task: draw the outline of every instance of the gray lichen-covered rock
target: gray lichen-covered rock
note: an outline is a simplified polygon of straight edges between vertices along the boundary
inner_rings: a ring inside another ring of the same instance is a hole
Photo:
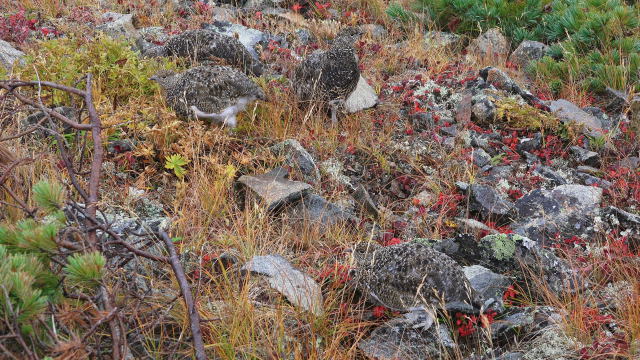
[[[454,50],[462,45],[462,38],[458,35],[453,33],[437,31],[426,31],[424,38],[424,45],[426,49],[439,49]]]
[[[597,216],[602,198],[603,189],[596,187],[572,184],[556,186],[553,190],[535,189],[516,201],[515,206],[518,220],[511,226],[516,233],[523,235],[543,244],[549,244],[558,234],[565,237],[580,236],[591,232],[595,216]]]
[[[581,347],[577,340],[568,336],[567,334],[558,327],[553,327],[541,332],[540,336],[527,343],[522,359],[525,360],[569,360],[576,359],[580,357],[575,348]]]
[[[540,332],[546,329],[554,330],[556,326],[562,322],[562,316],[555,308],[547,306],[542,307],[513,307],[498,321],[491,324],[491,330],[493,339],[498,342],[511,341],[515,338],[525,338]]]
[[[416,308],[440,307],[443,301],[446,309],[474,311],[474,307],[481,307],[481,301],[471,286],[460,266],[448,256],[435,250],[429,246],[416,241],[383,247],[374,242],[363,242],[358,244],[353,251],[356,266],[353,281],[355,286],[371,301],[387,308],[400,311],[409,311]]]
[[[255,60],[259,60],[259,56],[256,50],[256,46],[264,41],[265,41],[266,35],[261,31],[238,24],[225,22],[217,22],[205,26],[206,29],[210,29],[231,37],[236,37],[245,47],[248,52]]]
[[[378,96],[372,86],[361,76],[360,77],[356,86],[352,93],[346,98],[345,103],[345,110],[349,113],[353,113],[376,106],[378,103]]]
[[[602,130],[603,127],[601,121],[597,118],[589,114],[574,104],[564,99],[558,99],[549,103],[549,109],[565,123],[574,123],[585,126],[588,131],[597,133]]]
[[[520,44],[509,57],[509,61],[520,68],[525,68],[533,61],[538,60],[545,56],[548,46],[540,42],[529,40],[523,40]]]
[[[575,160],[580,164],[596,167],[600,167],[600,158],[598,153],[593,151],[588,150],[578,146],[571,146],[569,149]]]
[[[607,230],[616,230],[623,236],[627,237],[628,245],[632,251],[636,251],[640,250],[640,216],[609,205],[603,211],[602,217],[608,228]]]
[[[397,359],[410,360],[421,360],[428,359],[447,358],[447,353],[454,351],[457,347],[450,334],[450,330],[445,325],[439,324],[432,326],[426,330],[421,328],[415,328],[413,322],[401,317],[391,320],[378,327],[366,338],[358,342],[358,348],[364,352],[370,359],[387,360],[393,360]]]
[[[477,213],[484,218],[491,219],[498,219],[509,215],[513,209],[513,203],[503,197],[493,188],[487,185],[477,184],[470,185],[470,199],[469,210]]]
[[[480,265],[464,266],[463,271],[473,289],[477,292],[480,297],[484,302],[484,309],[494,309],[501,313],[503,309],[503,295],[508,287],[512,284],[513,280],[506,276],[492,272],[492,271]]]
[[[475,39],[473,39],[467,48],[467,54],[475,57],[481,60],[497,63],[505,60],[509,53],[509,42],[504,36],[498,28],[493,28],[481,34]]]
[[[459,263],[471,265],[475,264],[483,266],[499,274],[508,274],[513,276],[519,281],[524,281],[528,278],[531,271],[537,274],[542,274],[541,278],[550,290],[557,294],[561,294],[565,291],[570,292],[584,285],[577,274],[568,263],[558,257],[550,250],[543,248],[534,241],[520,235],[508,234],[501,234],[497,235],[489,235],[478,241],[471,235],[459,235],[454,238],[444,240],[433,245],[435,249],[448,255]]]
[[[323,314],[323,299],[320,286],[308,275],[296,269],[285,259],[279,255],[267,255],[265,256],[255,256],[247,263],[243,266],[241,270],[267,276],[270,286],[284,295],[291,303],[300,307],[317,315]]]
[[[0,65],[4,67],[5,69],[10,70],[14,64],[19,63],[23,63],[24,61],[23,59],[25,55],[22,51],[16,49],[9,43],[3,40],[0,40]]]
[[[285,157],[285,165],[300,173],[305,181],[309,183],[315,184],[320,181],[320,173],[314,159],[298,141],[294,139],[288,139],[271,147],[271,150],[277,155]]]
[[[478,149],[474,149],[472,153],[472,158],[474,165],[479,166],[477,167],[482,167],[490,163],[492,158],[484,149],[480,148]]]
[[[287,172],[282,169],[277,169],[268,173],[259,175],[243,175],[237,181],[245,186],[258,196],[269,211],[273,211],[277,210],[283,206],[299,200],[312,189],[311,185],[301,182],[293,181],[286,179]]]
[[[372,24],[363,24],[359,26],[359,27],[365,35],[366,34],[372,38],[377,40],[382,39],[388,35],[388,32],[383,25],[376,24],[370,23]]]
[[[129,40],[139,39],[140,35],[133,23],[133,14],[123,14],[112,12],[107,12],[102,15],[102,19],[108,21],[103,24],[96,27],[96,30],[103,32],[107,35],[115,39],[122,38]]]

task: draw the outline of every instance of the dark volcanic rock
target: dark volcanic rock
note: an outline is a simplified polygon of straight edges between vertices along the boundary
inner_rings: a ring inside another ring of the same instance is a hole
[[[403,318],[396,318],[387,322],[374,330],[369,336],[358,343],[358,348],[364,352],[370,359],[389,360],[397,359],[410,360],[420,360],[436,358],[446,356],[446,353],[452,351],[458,347],[451,337],[450,330],[444,325],[440,324],[436,324],[425,330],[421,328],[415,328],[413,322]]]
[[[320,196],[315,194],[309,194],[301,199],[297,204],[286,211],[292,219],[308,221],[313,225],[329,226],[344,222],[355,220],[355,216],[349,211],[340,206],[327,201],[327,200]]]
[[[559,186],[551,190],[539,189],[532,191],[516,201],[515,206],[517,215],[516,222],[512,226],[515,232],[536,241],[547,244],[558,235],[563,237],[584,236],[592,231],[594,218],[598,213],[602,195],[602,188],[572,184]]]
[[[489,186],[478,184],[474,184],[470,186],[470,202],[469,206],[470,210],[477,213],[485,219],[495,219],[502,218],[510,214],[513,208],[513,204],[509,201],[501,196],[496,190]]]
[[[298,141],[294,139],[289,139],[271,147],[271,150],[276,154],[285,157],[285,165],[300,173],[305,181],[312,184],[317,184],[320,180],[320,173],[314,159]]]
[[[520,235],[510,234],[489,235],[478,241],[472,236],[464,234],[451,239],[444,240],[433,245],[435,249],[448,255],[459,263],[471,265],[479,264],[497,273],[513,275],[519,281],[525,281],[531,271],[541,274],[541,279],[545,282],[549,289],[558,295],[565,291],[570,292],[577,289],[584,284],[576,280],[578,276],[567,262],[558,257],[551,251],[542,247],[534,241]]]
[[[545,56],[548,46],[540,42],[528,40],[523,40],[513,53],[509,56],[509,61],[520,68],[524,68],[528,65],[533,61],[538,60]]]
[[[576,162],[586,165],[596,167],[600,167],[600,157],[598,153],[593,151],[588,150],[578,146],[570,146],[570,150]]]

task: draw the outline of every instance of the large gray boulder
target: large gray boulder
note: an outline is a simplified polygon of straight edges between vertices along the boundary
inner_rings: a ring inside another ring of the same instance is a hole
[[[21,51],[16,49],[9,43],[3,40],[0,40],[0,65],[4,67],[5,69],[9,70],[17,63],[23,63],[25,54]]]
[[[473,39],[467,48],[467,55],[473,56],[482,61],[498,64],[505,60],[509,53],[509,43],[508,41],[498,28],[493,28],[481,34],[475,39]]]
[[[602,123],[599,119],[584,111],[576,105],[564,99],[550,101],[549,106],[550,110],[564,123],[573,123],[585,126],[588,131],[596,134],[603,129]]]
[[[96,30],[102,32],[115,39],[136,40],[140,38],[140,34],[133,24],[133,14],[123,14],[112,12],[107,12],[102,15],[102,19],[106,21],[106,22],[96,27]]]
[[[414,322],[404,317],[398,317],[390,320],[377,328],[366,338],[358,342],[358,348],[364,352],[369,358],[381,360],[393,360],[397,359],[410,360],[420,360],[427,359],[448,358],[447,353],[454,351],[457,347],[450,334],[450,330],[444,324],[436,324],[427,329],[420,328],[416,328]]]
[[[540,42],[528,40],[523,40],[520,44],[512,54],[510,55],[509,60],[510,62],[520,68],[524,68],[528,66],[532,61],[538,60],[545,56],[548,46]]]

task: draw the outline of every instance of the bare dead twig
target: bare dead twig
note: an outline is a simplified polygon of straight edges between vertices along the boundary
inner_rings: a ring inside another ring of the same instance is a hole
[[[170,255],[169,260],[181,289],[182,294],[189,314],[190,323],[195,351],[195,356],[197,360],[207,360],[200,325],[200,317],[192,296],[189,284],[179,259],[174,245],[171,239],[164,230],[160,230],[159,233],[165,244]]]
[[[98,328],[100,326],[106,322],[109,322],[120,310],[119,308],[115,307],[105,316],[103,317],[94,324],[93,325],[87,333],[83,335],[81,342],[83,345],[86,341]]]

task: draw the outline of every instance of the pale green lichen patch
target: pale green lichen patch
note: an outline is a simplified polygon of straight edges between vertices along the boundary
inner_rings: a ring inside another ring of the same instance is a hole
[[[495,235],[489,235],[482,239],[482,242],[488,247],[491,252],[493,257],[497,260],[504,260],[512,258],[515,253],[515,242],[519,240],[520,236],[512,236],[505,234],[499,234]]]

